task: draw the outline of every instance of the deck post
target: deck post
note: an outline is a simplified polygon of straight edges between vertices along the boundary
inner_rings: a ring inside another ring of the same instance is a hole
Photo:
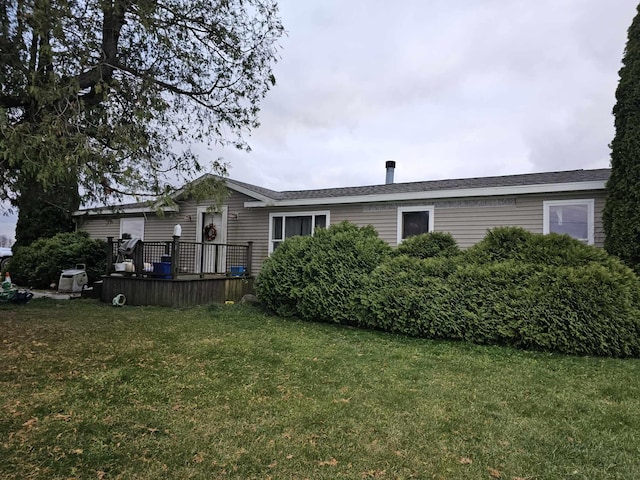
[[[141,239],[136,245],[132,253],[135,275],[140,277],[144,275],[144,243]]]
[[[113,268],[113,237],[109,236],[111,237],[107,237],[106,258],[106,275],[108,275],[112,272]]]
[[[171,265],[171,276],[173,280],[177,279],[178,271],[178,266],[180,262],[179,254],[180,248],[179,249],[180,243],[180,236],[173,235],[173,240],[172,246]]]
[[[248,243],[247,252],[247,257],[246,262],[245,272],[246,277],[251,275],[252,255],[253,245],[254,241],[250,241],[246,243]]]

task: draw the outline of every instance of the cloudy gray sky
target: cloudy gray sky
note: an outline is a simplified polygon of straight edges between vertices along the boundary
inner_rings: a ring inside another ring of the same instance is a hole
[[[253,152],[200,150],[202,155],[221,156],[230,164],[230,177],[277,190],[347,186],[384,183],[384,161],[396,160],[395,181],[400,182],[586,168],[597,168],[609,166],[609,147],[614,134],[612,110],[627,30],[636,12],[637,0],[428,0],[280,0],[280,13],[289,35],[282,40],[281,61],[275,66],[277,85],[264,101],[260,116],[262,125],[249,139]],[[0,234],[13,234],[14,217],[0,217]]]

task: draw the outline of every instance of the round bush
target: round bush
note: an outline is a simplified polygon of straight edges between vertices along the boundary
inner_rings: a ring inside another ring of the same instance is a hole
[[[462,340],[483,344],[495,344],[569,354],[625,357],[640,356],[640,282],[633,271],[603,251],[562,235],[536,235],[517,228],[501,228],[492,230],[482,242],[460,255],[423,258],[400,254],[389,255],[390,248],[379,239],[371,227],[362,228],[346,223],[318,232],[315,237],[295,237],[284,242],[265,263],[257,281],[258,295],[268,307],[278,313],[313,320],[340,322],[422,337]]]
[[[106,241],[89,238],[88,233],[80,231],[72,233],[62,233],[50,238],[41,238],[29,245],[15,248],[13,256],[10,263],[12,280],[19,285],[35,288],[49,288],[50,284],[58,282],[62,270],[74,267],[78,264],[85,264],[88,277],[90,282],[96,280],[106,272]]]
[[[621,264],[613,257],[608,255],[603,249],[588,245],[567,235],[555,234],[542,235],[529,232],[519,227],[499,227],[489,231],[483,240],[464,252],[465,262],[479,264],[509,260],[517,261],[545,266],[582,266],[594,262],[606,265],[616,270]]]
[[[482,240],[464,252],[465,257],[468,262],[479,263],[485,263],[494,261],[513,260],[522,260],[527,253],[534,234],[519,227],[498,227],[488,231],[483,240]]]
[[[438,232],[430,232],[423,234],[412,236],[402,241],[395,251],[396,255],[406,255],[422,259],[427,258],[443,256],[447,257],[457,255],[461,252],[454,238],[450,233]]]
[[[296,236],[288,239],[280,244],[271,255],[264,262],[256,281],[255,288],[259,299],[268,309],[281,316],[290,317],[299,315],[298,304],[306,279],[305,268],[309,261],[312,237],[306,236]]]
[[[367,277],[390,253],[391,249],[386,243],[377,237],[377,233],[371,226],[359,227],[347,222],[316,231],[314,237],[295,237],[285,240],[264,263],[256,283],[258,296],[265,305],[276,313],[298,317],[302,319],[350,324],[355,322],[354,317],[361,289]]]

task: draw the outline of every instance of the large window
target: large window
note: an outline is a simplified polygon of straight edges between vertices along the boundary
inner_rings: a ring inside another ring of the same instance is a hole
[[[142,240],[144,239],[144,218],[120,218],[120,238],[122,238],[127,234],[132,238],[138,238]]]
[[[397,234],[397,243],[400,244],[405,239],[412,236],[433,231],[434,227],[434,206],[412,206],[410,207],[398,207]]]
[[[594,244],[594,199],[581,199],[578,200],[547,201],[543,202],[543,234],[553,233],[567,234],[588,244]]]
[[[313,235],[316,229],[321,228],[326,228],[329,223],[329,211],[323,211],[321,212],[310,212],[278,214],[270,213],[270,230],[269,234],[270,240],[269,249],[269,253],[273,252],[285,239],[298,235],[303,236]]]

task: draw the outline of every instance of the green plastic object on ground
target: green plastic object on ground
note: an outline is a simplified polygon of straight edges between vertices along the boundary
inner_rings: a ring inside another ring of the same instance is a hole
[[[5,303],[9,302],[18,303],[26,303],[33,298],[33,293],[23,289],[19,289],[14,285],[12,284],[8,273],[7,272],[5,279],[2,283],[2,287],[0,290],[0,303]]]

